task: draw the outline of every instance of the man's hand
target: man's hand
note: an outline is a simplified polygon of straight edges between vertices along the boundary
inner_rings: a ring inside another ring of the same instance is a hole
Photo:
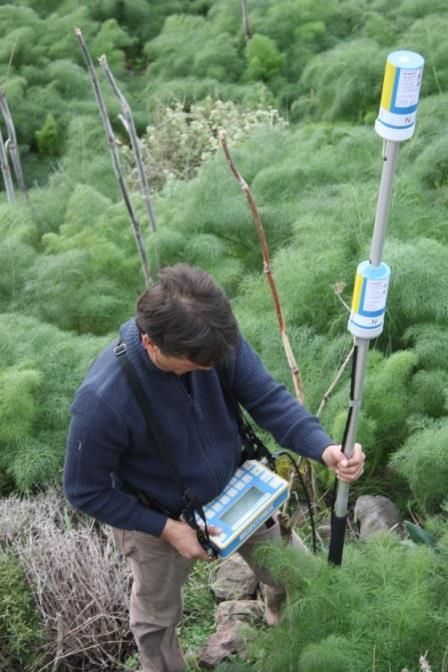
[[[340,481],[349,483],[358,479],[364,471],[364,467],[365,455],[360,444],[356,443],[351,457],[349,459],[341,450],[341,445],[331,445],[326,448],[322,455],[322,460],[330,470],[334,472]]]
[[[170,543],[184,558],[191,559],[195,559],[210,560],[205,549],[200,544],[197,538],[196,531],[185,522],[175,520],[168,518],[164,528],[162,532],[161,537]],[[220,528],[213,526],[207,526],[210,535],[219,535],[221,532]]]

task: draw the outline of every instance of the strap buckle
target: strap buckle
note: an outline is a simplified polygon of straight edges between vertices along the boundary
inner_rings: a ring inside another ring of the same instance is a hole
[[[114,349],[114,353],[117,357],[121,356],[127,352],[127,347],[125,342],[121,342],[123,343],[119,343]]]

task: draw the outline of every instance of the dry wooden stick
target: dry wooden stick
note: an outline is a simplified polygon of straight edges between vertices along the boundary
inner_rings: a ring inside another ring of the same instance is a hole
[[[2,173],[4,182],[7,199],[9,203],[15,203],[15,195],[14,186],[12,181],[11,172],[8,159],[7,152],[7,145],[4,143],[2,134],[0,129],[0,169]]]
[[[353,354],[354,350],[354,346],[353,346],[340,368],[337,373],[333,381],[330,386],[325,393],[321,401],[318,409],[316,415],[318,417],[320,417],[321,413],[331,394],[339,381]]]
[[[20,190],[27,201],[28,199],[28,195],[22,169],[15,128],[12,117],[5,94],[0,90],[0,109],[3,116],[8,133],[7,148],[10,153],[16,178]]]
[[[4,78],[5,83],[9,78],[13,60],[19,39],[17,37],[11,49],[10,55],[6,71],[6,74]]]
[[[351,312],[351,308],[350,307],[344,300],[342,296],[342,292],[344,291],[345,287],[346,286],[344,282],[339,281],[334,284],[331,288],[333,292],[338,299],[349,313]]]
[[[336,295],[338,299],[342,304],[347,311],[350,312],[351,312],[350,306],[347,304],[340,294],[336,294]]]
[[[354,346],[353,346],[337,373],[333,381],[321,400],[316,416],[319,418],[324,407],[340,379],[352,356],[354,351]],[[349,313],[351,312],[350,306],[346,303],[342,297],[342,293],[345,288],[345,283],[340,281],[335,283],[332,287],[333,292],[338,299]]]
[[[59,611],[56,616],[57,624],[57,649],[55,658],[53,663],[52,672],[57,672],[62,658],[63,658],[64,634],[64,625],[63,616]]]
[[[249,18],[249,13],[248,0],[242,0],[243,22],[244,32],[246,43],[248,43],[252,37],[250,29]]]
[[[140,146],[135,127],[132,111],[129,104],[117,84],[108,64],[106,55],[102,55],[99,60],[100,64],[107,79],[112,89],[119,101],[122,113],[121,120],[129,136],[138,171],[142,196],[148,218],[150,228],[154,233],[156,230],[156,219],[154,211],[148,182],[141,155]]]
[[[80,44],[90,77],[96,100],[104,126],[112,160],[114,170],[120,189],[122,196],[129,214],[137,247],[139,253],[145,280],[147,286],[151,285],[151,278],[148,259],[144,243],[141,227],[128,193],[125,183],[119,159],[117,148],[117,142],[111,124],[97,76],[93,64],[90,54],[82,36],[82,32],[79,28],[75,28],[75,34]]]
[[[224,132],[220,131],[219,136],[230,170],[238,182],[245,195],[253,215],[262,251],[264,272],[271,290],[283,345],[293,380],[296,396],[300,403],[304,404],[304,397],[300,374],[290,343],[287,333],[285,320],[279,296],[273,276],[270,261],[269,250],[264,230],[256,204],[252,194],[247,184],[237,169],[234,163],[229,150]]]

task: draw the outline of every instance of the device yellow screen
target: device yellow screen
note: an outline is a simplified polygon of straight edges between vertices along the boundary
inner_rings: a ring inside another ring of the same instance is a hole
[[[251,508],[257,503],[264,493],[255,487],[251,487],[246,493],[235,502],[225,514],[220,517],[222,521],[231,527]]]

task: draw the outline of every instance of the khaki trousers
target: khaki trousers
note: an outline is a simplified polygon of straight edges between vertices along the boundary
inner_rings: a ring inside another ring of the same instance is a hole
[[[176,549],[163,539],[141,532],[112,528],[113,535],[119,549],[131,561],[133,576],[133,583],[130,601],[130,626],[136,641],[140,656],[143,672],[179,672],[184,668],[185,662],[180,650],[176,634],[176,627],[182,615],[183,600],[181,590],[193,566],[195,561],[183,558]],[[256,545],[266,541],[280,538],[279,524],[277,523],[270,528],[263,526],[238,550],[251,567],[260,581],[279,590],[283,588],[274,582],[267,569],[253,562],[251,555]]]

